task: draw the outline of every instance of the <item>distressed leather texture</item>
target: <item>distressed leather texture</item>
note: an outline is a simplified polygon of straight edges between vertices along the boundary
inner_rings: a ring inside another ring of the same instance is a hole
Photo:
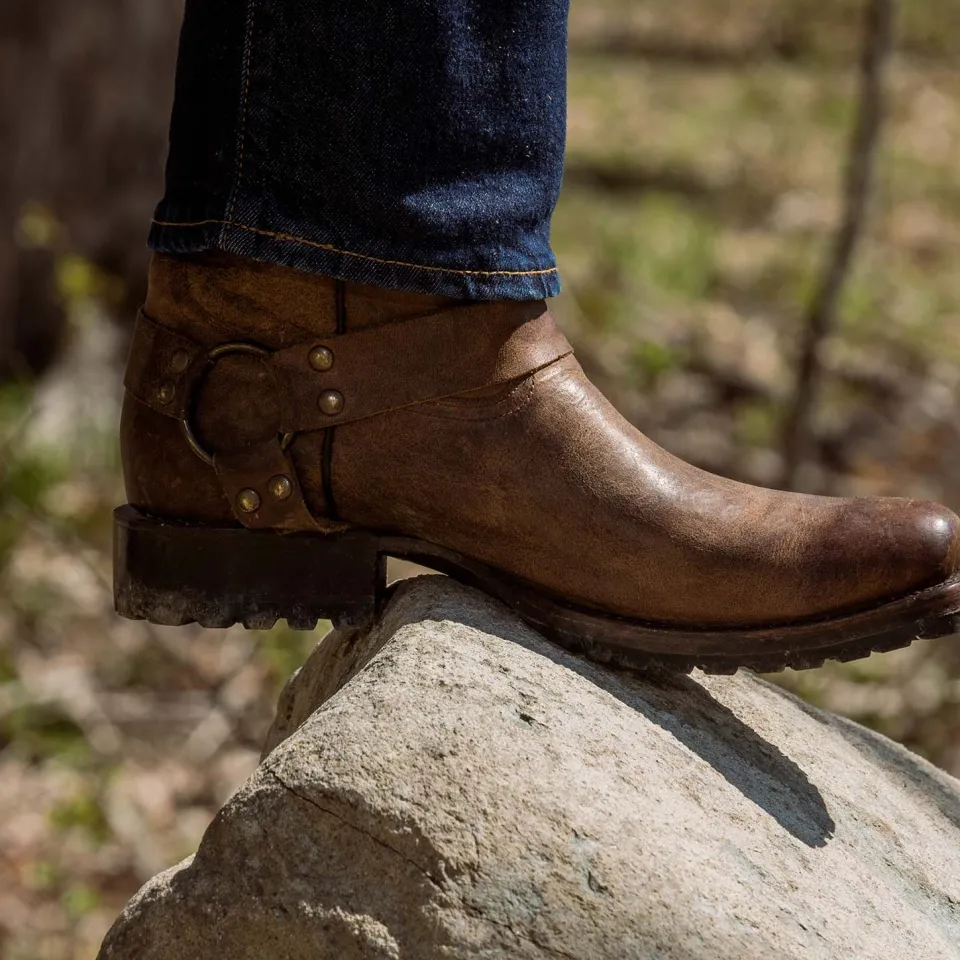
[[[708,474],[670,455],[624,420],[588,380],[572,355],[567,354],[531,372],[446,398],[418,402],[297,436],[287,451],[311,516],[419,538],[468,555],[552,595],[600,611],[651,622],[716,628],[799,622],[869,607],[946,580],[958,572],[960,521],[949,509],[928,501],[887,498],[828,498],[766,490]],[[247,338],[277,351],[338,332],[405,330],[415,350],[417,320],[398,322],[455,307],[455,301],[358,285],[233,258],[196,263],[157,257],[152,265],[146,314],[200,346]],[[154,514],[211,523],[237,522],[218,473],[192,454],[174,420],[127,395],[121,439],[129,502]],[[218,362],[202,385],[194,415],[199,436],[223,458],[275,438],[282,407],[261,359],[233,355]],[[492,331],[530,318],[530,303],[492,302],[469,307],[471,320],[461,329],[465,356]]]

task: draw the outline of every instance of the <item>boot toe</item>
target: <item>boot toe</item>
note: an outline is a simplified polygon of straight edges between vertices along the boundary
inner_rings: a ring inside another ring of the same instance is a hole
[[[877,548],[870,558],[862,554],[860,560],[872,576],[865,577],[865,582],[873,584],[872,599],[894,597],[943,582],[957,575],[960,570],[960,517],[943,505],[930,501],[889,498],[873,501],[875,514],[871,539]],[[870,548],[864,546],[863,554]]]
[[[787,615],[779,618],[798,620],[839,615],[884,604],[951,579],[960,572],[960,517],[942,505],[929,501],[894,498],[857,498],[819,502],[828,509],[819,516],[817,523],[808,525],[804,545],[793,557],[795,579],[789,576],[758,593],[763,597],[763,612],[773,621],[778,609]],[[753,619],[759,622],[761,610],[755,611]]]
[[[912,526],[918,571],[922,579],[933,582],[949,579],[960,573],[960,517],[947,507],[931,501],[912,501],[914,514]]]

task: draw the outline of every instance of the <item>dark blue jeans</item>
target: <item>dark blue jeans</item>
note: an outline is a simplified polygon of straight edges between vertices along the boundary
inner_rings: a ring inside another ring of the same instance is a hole
[[[158,208],[149,238],[152,249],[167,253],[194,253],[217,249],[348,280],[413,291],[478,299],[537,299],[557,294],[559,282],[548,229],[561,182],[565,134],[566,0],[187,0],[180,52],[165,196]]]

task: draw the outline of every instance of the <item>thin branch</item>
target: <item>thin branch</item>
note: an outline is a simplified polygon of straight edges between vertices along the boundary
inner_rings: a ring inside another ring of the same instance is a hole
[[[851,143],[844,185],[844,211],[822,281],[812,300],[807,316],[800,353],[795,396],[786,420],[783,444],[784,463],[782,485],[789,488],[795,485],[799,468],[812,444],[812,416],[822,379],[822,354],[823,346],[834,325],[838,305],[863,229],[873,183],[877,151],[885,110],[885,72],[893,44],[894,0],[868,0],[865,18],[865,34],[860,63],[860,108]]]

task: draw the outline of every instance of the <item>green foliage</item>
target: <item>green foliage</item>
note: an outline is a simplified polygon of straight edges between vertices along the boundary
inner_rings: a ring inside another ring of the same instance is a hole
[[[681,198],[665,194],[652,193],[642,198],[637,211],[637,243],[635,249],[635,282],[667,298],[698,300],[707,296],[714,271],[714,229],[710,220]]]
[[[330,629],[330,623],[321,620],[316,631],[294,630],[281,623],[271,630],[257,634],[262,656],[269,666],[271,675],[277,690],[302,665],[316,645],[320,637]]]
[[[78,920],[93,912],[100,905],[101,899],[99,894],[93,887],[83,883],[75,883],[68,886],[61,895],[61,900],[69,917],[74,920]]]
[[[101,897],[98,891],[89,884],[81,882],[65,883],[64,871],[57,863],[47,860],[35,861],[28,872],[27,883],[33,891],[54,893],[70,919],[76,921],[93,912],[101,904]]]
[[[50,890],[59,886],[62,881],[62,873],[58,864],[48,860],[41,860],[33,863],[28,872],[27,882],[33,890]]]
[[[24,520],[24,510],[28,513],[41,507],[44,495],[64,476],[62,466],[49,459],[29,456],[9,459],[5,465],[0,465],[0,573],[20,534]]]
[[[782,412],[773,404],[764,402],[741,403],[736,412],[735,431],[738,441],[748,447],[768,449],[776,444],[779,433]]]
[[[714,243],[715,229],[709,218],[681,197],[653,191],[629,202],[614,203],[604,197],[573,197],[560,205],[555,221],[553,235],[561,260],[573,261],[578,297],[586,312],[601,319],[605,328],[613,330],[636,325],[637,301],[651,306],[698,301],[708,294],[715,272]],[[644,365],[643,348],[639,348],[638,363]]]
[[[45,495],[54,484],[65,478],[65,465],[56,454],[42,455],[23,452],[21,441],[31,413],[31,393],[29,385],[14,382],[0,385],[0,572],[22,526],[22,510],[30,511],[39,508]]]
[[[17,670],[10,652],[0,646],[0,684],[4,684],[12,681],[17,678]]]
[[[83,792],[62,801],[51,811],[50,818],[51,825],[57,830],[64,831],[75,829],[80,831],[92,844],[97,845],[107,840],[111,831],[98,797],[88,792]]]
[[[684,360],[677,351],[662,343],[648,340],[642,340],[634,345],[632,355],[632,366],[638,375],[641,383],[651,387],[661,375],[680,366]]]
[[[0,744],[8,745],[12,752],[22,760],[31,763],[41,763],[53,760],[75,767],[86,767],[91,759],[91,749],[85,733],[79,726],[56,709],[50,706],[27,704],[13,709],[0,718]]]

